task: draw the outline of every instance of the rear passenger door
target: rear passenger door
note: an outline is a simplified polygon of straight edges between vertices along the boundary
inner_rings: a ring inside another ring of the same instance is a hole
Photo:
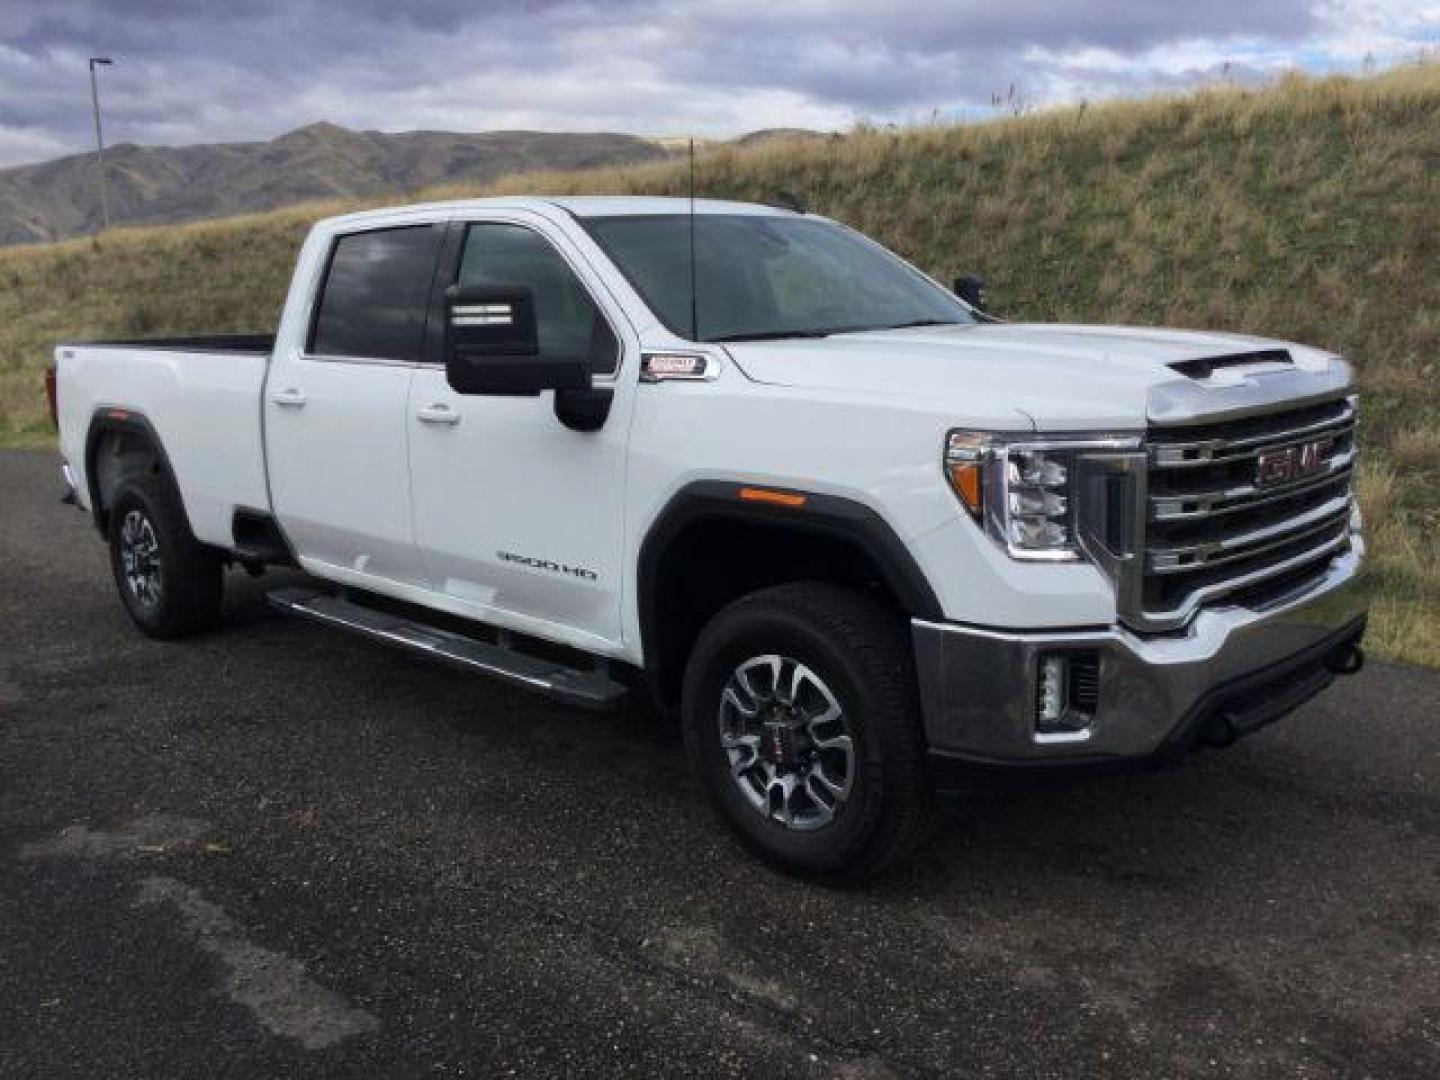
[[[407,398],[412,374],[421,357],[432,280],[444,230],[443,223],[426,223],[343,234],[335,239],[313,309],[304,348],[274,358],[265,391],[266,448],[272,499],[278,518],[305,568],[362,586],[416,585],[421,577],[410,512],[407,449]]]

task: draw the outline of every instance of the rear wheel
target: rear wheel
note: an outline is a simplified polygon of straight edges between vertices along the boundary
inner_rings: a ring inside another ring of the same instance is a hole
[[[772,864],[791,872],[837,880],[861,878],[881,872],[910,853],[927,836],[932,807],[912,662],[902,621],[859,592],[826,584],[802,583],[763,590],[728,606],[705,627],[690,657],[682,697],[682,716],[691,762],[724,819],[747,846]]]
[[[121,600],[135,625],[147,635],[162,639],[176,639],[209,627],[217,621],[223,590],[221,559],[198,543],[191,533],[178,495],[166,477],[147,475],[126,480],[116,492],[109,510],[109,540],[112,568]]]

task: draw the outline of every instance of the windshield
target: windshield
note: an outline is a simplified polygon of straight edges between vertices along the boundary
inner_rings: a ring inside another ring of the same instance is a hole
[[[918,325],[969,323],[975,321],[965,305],[884,249],[833,223],[798,217],[700,214],[693,218],[695,253],[694,328],[692,322],[689,215],[679,214],[587,218],[584,224],[659,318],[673,332],[687,339],[712,342],[811,336]]]

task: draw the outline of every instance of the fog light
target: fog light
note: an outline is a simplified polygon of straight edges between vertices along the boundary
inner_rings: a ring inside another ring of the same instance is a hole
[[[1099,656],[1092,652],[1044,653],[1039,659],[1037,669],[1035,727],[1037,737],[1044,739],[1082,739],[1088,737],[1098,704],[1099,690]]]
[[[1040,664],[1039,693],[1037,726],[1040,731],[1054,730],[1063,718],[1065,707],[1066,659],[1058,654],[1042,657]]]

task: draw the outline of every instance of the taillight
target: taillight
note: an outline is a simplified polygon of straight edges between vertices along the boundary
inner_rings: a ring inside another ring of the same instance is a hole
[[[57,379],[56,371],[53,366],[46,369],[45,374],[45,389],[48,402],[50,416],[53,424],[58,428]]]

